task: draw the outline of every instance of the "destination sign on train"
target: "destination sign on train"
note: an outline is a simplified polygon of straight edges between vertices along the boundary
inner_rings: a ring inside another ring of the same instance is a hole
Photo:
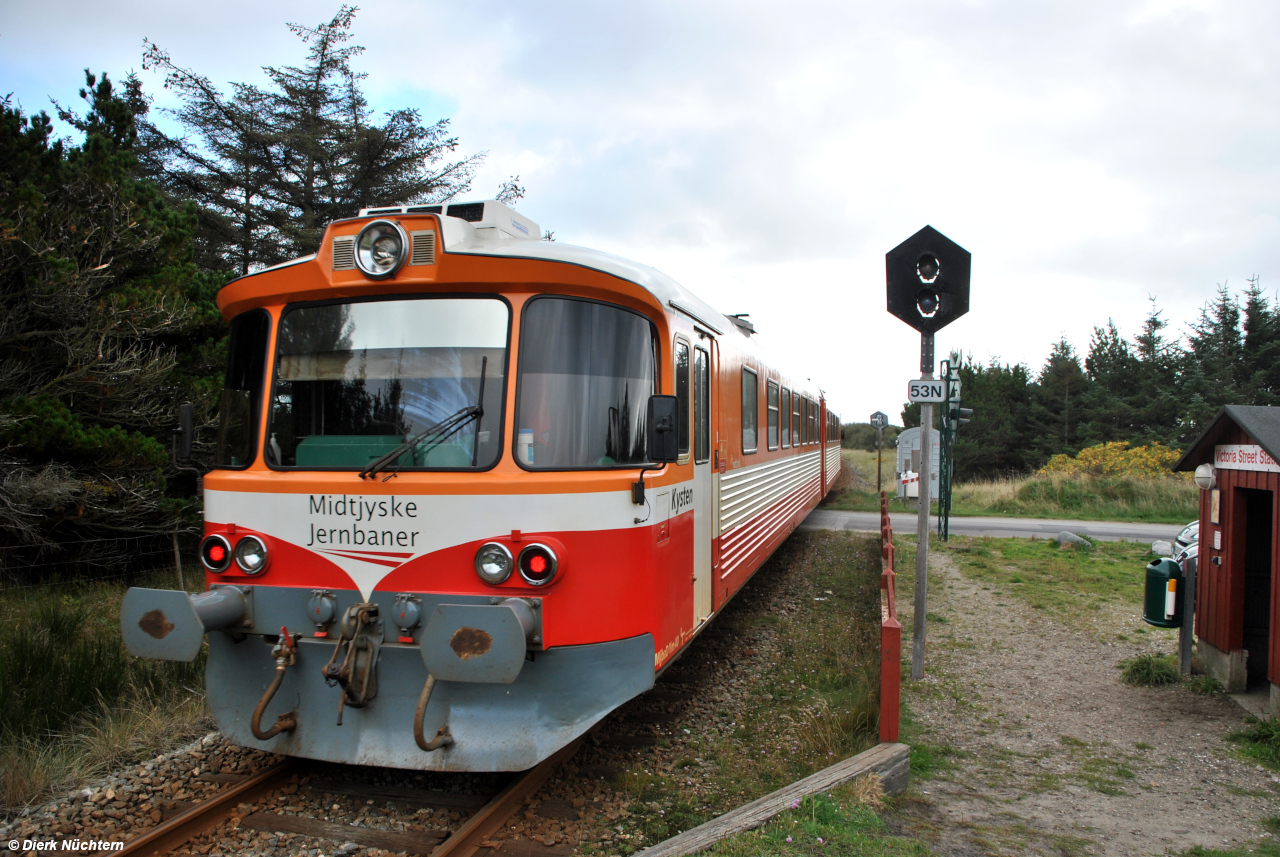
[[[945,399],[945,379],[919,379],[910,381],[908,385],[908,400],[913,403],[942,403]]]

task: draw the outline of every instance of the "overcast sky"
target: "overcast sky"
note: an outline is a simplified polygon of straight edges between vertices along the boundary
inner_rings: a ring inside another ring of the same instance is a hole
[[[1280,6],[1273,2],[934,0],[907,2],[551,2],[529,6],[366,0],[354,24],[371,104],[378,109],[418,107],[426,120],[449,117],[465,151],[490,152],[470,197],[491,197],[503,178],[518,173],[529,194],[517,207],[562,241],[603,249],[658,267],[726,313],[749,312],[766,346],[823,386],[846,422],[882,409],[897,423],[908,379],[918,377],[918,334],[885,312],[884,253],[928,223],[973,253],[971,312],[938,334],[938,357],[953,349],[1040,369],[1052,343],[1064,335],[1084,356],[1093,326],[1113,319],[1125,335],[1135,335],[1154,298],[1179,330],[1224,282],[1236,291],[1255,273],[1272,295],[1280,284],[1280,50]],[[338,4],[228,0],[194,13],[188,4],[117,0],[111,7],[77,0],[53,4],[8,3],[0,22],[0,86],[30,111],[47,108],[50,97],[73,103],[85,65],[119,78],[136,69],[159,106],[171,103],[156,75],[139,67],[144,36],[216,82],[261,81],[260,65],[300,63],[304,51],[285,23],[317,24],[331,17]]]

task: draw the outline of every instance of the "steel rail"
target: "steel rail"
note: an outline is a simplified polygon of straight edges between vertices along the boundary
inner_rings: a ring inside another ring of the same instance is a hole
[[[145,856],[167,854],[195,837],[207,832],[226,820],[233,809],[241,803],[254,801],[273,788],[295,768],[296,759],[287,758],[279,763],[221,792],[127,842],[122,850],[116,854]]]
[[[585,739],[580,737],[545,760],[516,778],[431,853],[431,857],[472,857],[482,847],[481,843],[504,825],[518,811],[526,797],[536,792],[558,767],[576,753]]]

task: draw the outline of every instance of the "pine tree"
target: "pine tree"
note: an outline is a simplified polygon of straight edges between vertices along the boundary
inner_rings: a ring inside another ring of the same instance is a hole
[[[1137,379],[1129,397],[1135,420],[1129,440],[1139,445],[1157,441],[1175,446],[1186,440],[1182,416],[1185,403],[1184,379],[1179,370],[1186,356],[1177,342],[1167,340],[1163,332],[1168,326],[1156,304],[1155,299],[1151,297],[1151,308],[1140,332],[1134,341]]]
[[[1052,348],[1049,356],[1036,381],[1031,410],[1035,431],[1033,440],[1038,458],[1044,459],[1061,452],[1073,454],[1079,449],[1079,426],[1083,412],[1082,403],[1087,395],[1089,381],[1072,346],[1063,336]]]
[[[1249,287],[1245,293],[1243,324],[1243,390],[1249,397],[1252,404],[1263,405],[1280,405],[1280,311],[1262,291],[1259,278],[1255,276],[1249,280]]]
[[[50,119],[43,113],[27,118],[7,100],[0,104],[0,265],[0,453],[5,474],[0,482],[0,541],[57,549],[110,535],[170,532],[184,503],[167,499],[168,435],[174,423],[174,405],[198,387],[178,356],[179,349],[198,353],[219,322],[212,300],[218,281],[197,271],[190,252],[196,214],[190,206],[171,207],[154,187],[135,178],[136,117],[146,108],[136,80],[130,80],[119,94],[105,74],[100,79],[86,72],[85,115],[59,112],[85,135],[79,147],[54,139]]]
[[[1033,438],[1034,428],[1031,418],[1033,389],[1032,380],[1025,366],[1018,364],[1006,366],[994,359],[985,367],[968,358],[960,366],[963,406],[974,410],[973,421],[958,432],[954,449],[955,463],[954,478],[959,481],[1025,472],[1038,464]]]
[[[425,126],[417,109],[395,109],[376,123],[361,88],[365,75],[354,70],[351,64],[364,48],[349,44],[356,8],[344,5],[332,19],[313,28],[291,23],[288,28],[308,47],[306,61],[299,66],[264,67],[271,84],[265,88],[239,82],[225,95],[208,78],[175,64],[162,48],[147,41],[142,66],[165,72],[165,86],[180,96],[184,105],[171,113],[187,133],[183,138],[168,137],[153,125],[147,125],[146,141],[155,178],[175,197],[196,200],[205,211],[200,232],[202,263],[213,267],[218,260],[241,273],[316,251],[326,222],[349,216],[364,207],[446,200],[468,189],[484,152],[451,161],[459,141],[450,135],[447,118]],[[513,177],[502,189],[517,198],[524,193]]]
[[[1079,438],[1083,446],[1118,440],[1126,440],[1131,436],[1137,419],[1131,394],[1136,385],[1139,369],[1138,360],[1129,344],[1111,319],[1105,327],[1095,326],[1084,367],[1091,383],[1081,402],[1082,414]]]
[[[1204,305],[1197,321],[1189,325],[1188,350],[1184,356],[1182,371],[1186,381],[1188,403],[1184,412],[1188,426],[1203,428],[1224,404],[1252,404],[1246,385],[1249,373],[1244,360],[1244,334],[1241,328],[1241,313],[1239,301],[1231,295],[1225,285],[1220,285],[1215,298]]]

